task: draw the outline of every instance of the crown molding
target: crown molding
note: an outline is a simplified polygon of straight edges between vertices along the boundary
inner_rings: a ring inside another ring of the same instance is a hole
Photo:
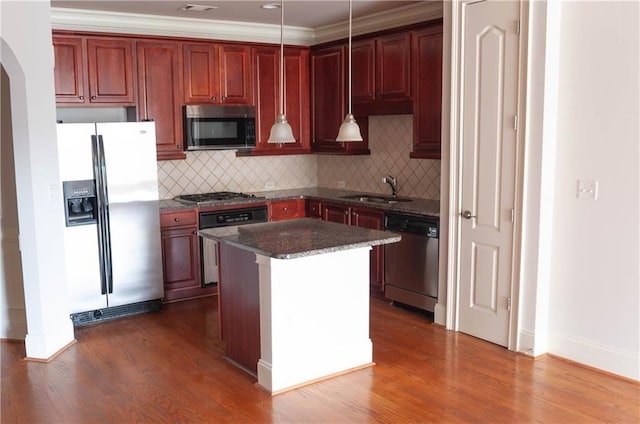
[[[280,26],[276,25],[231,21],[185,18],[140,14],[51,7],[52,29],[62,30],[177,37],[198,38],[206,39],[280,44]],[[359,35],[417,23],[443,17],[443,6],[441,1],[426,1],[420,3],[358,18],[353,20],[353,35]],[[285,26],[285,44],[308,46],[345,38],[348,25],[346,21],[316,28]]]
[[[183,18],[140,14],[61,8],[51,7],[52,26],[53,30],[64,30],[159,36],[165,36],[251,42],[269,43],[280,44],[280,25],[214,20]],[[315,39],[313,30],[301,27],[285,26],[285,43],[292,45],[302,45],[307,46],[313,44]]]
[[[354,36],[370,33],[423,22],[443,17],[443,3],[440,1],[425,1],[420,3],[394,9],[390,11],[377,13],[354,19],[352,23],[352,31]],[[336,40],[343,39],[348,37],[348,20],[345,21],[315,28],[315,44],[323,43]]]

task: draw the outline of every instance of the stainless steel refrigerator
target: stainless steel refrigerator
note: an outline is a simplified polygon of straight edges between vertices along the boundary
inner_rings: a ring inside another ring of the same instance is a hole
[[[57,132],[60,173],[64,199],[65,217],[64,242],[71,317],[75,325],[82,325],[138,313],[160,309],[163,295],[163,280],[158,201],[155,126],[154,122],[134,122],[130,123],[99,123],[57,124]]]

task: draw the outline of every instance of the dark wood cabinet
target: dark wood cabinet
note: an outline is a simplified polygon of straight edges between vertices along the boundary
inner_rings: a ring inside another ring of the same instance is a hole
[[[197,234],[197,210],[186,210],[161,212],[160,218],[161,224],[161,232],[165,301],[170,301],[216,293],[216,288],[202,288],[201,283],[200,254],[199,236]]]
[[[441,159],[442,92],[442,59],[443,39],[442,24],[440,23],[413,33],[413,45],[412,49],[414,58],[413,78],[415,93],[413,106],[414,114],[414,132],[413,151],[409,154],[413,158],[420,158]]]
[[[292,128],[296,143],[272,144],[268,143],[271,128],[279,112],[280,90],[280,48],[266,46],[252,48],[253,78],[256,112],[256,146],[251,152],[239,152],[238,156],[251,155],[278,155],[311,153],[310,143],[309,86],[309,50],[305,48],[285,48],[284,52],[285,86],[285,101],[284,108],[287,119]]]
[[[349,206],[341,204],[323,203],[323,207],[322,216],[325,221],[341,223],[349,226],[351,222],[350,217],[350,213],[351,211]]]
[[[252,104],[250,46],[207,43],[191,43],[182,45],[183,53],[184,79],[184,99],[185,103],[201,104],[205,103],[218,104],[230,104],[243,105]]]
[[[135,89],[133,67],[133,40],[92,37],[53,36],[55,62],[54,75],[56,100],[57,104],[67,104],[77,106],[133,106],[135,102]]]
[[[273,201],[268,203],[268,211],[269,221],[278,221],[299,218],[303,217],[305,213],[304,206],[304,199],[290,199],[288,200]]]
[[[340,126],[346,114],[346,104],[347,98],[346,85],[347,79],[345,62],[346,56],[346,48],[344,44],[312,51],[311,61],[312,151],[316,153],[343,154],[369,154],[367,135],[368,122],[366,118],[356,115],[356,119],[360,126],[363,138],[362,142],[339,143],[335,141]]]
[[[305,216],[310,218],[321,219],[323,218],[323,203],[318,200],[307,199],[305,203]]]
[[[353,109],[357,115],[383,114],[391,112],[398,113],[411,113],[411,101],[412,97],[411,86],[411,33],[404,32],[354,42],[352,47],[353,79]],[[380,107],[389,102],[392,103],[386,107]]]
[[[183,150],[182,119],[182,72],[180,43],[168,41],[139,41],[136,46],[138,79],[138,120],[153,120],[156,126],[157,160],[168,159],[182,159],[187,158]]]
[[[325,221],[334,222],[366,228],[380,230],[384,230],[384,213],[382,210],[334,203],[328,203],[322,202],[322,216]],[[372,296],[384,298],[384,284],[383,280],[384,272],[384,246],[373,246],[370,255],[370,290]]]

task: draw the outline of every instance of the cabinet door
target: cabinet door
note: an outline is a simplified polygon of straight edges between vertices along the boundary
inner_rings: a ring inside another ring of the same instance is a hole
[[[318,153],[341,154],[369,154],[367,137],[368,133],[368,119],[355,115],[361,130],[363,141],[359,142],[340,143],[335,141],[340,126],[345,116],[346,95],[345,88],[346,79],[345,68],[345,46],[339,46],[311,52],[312,96],[311,100],[312,114],[312,151]]]
[[[351,221],[350,218],[350,207],[345,205],[335,204],[324,204],[323,212],[323,220],[331,222],[335,222],[344,224],[349,225]]]
[[[250,48],[247,46],[229,45],[219,45],[219,62],[220,88],[221,103],[230,104],[239,104],[244,105],[253,103],[251,84],[251,65]]]
[[[375,97],[383,100],[398,99],[403,100],[411,98],[411,89],[410,68],[411,60],[410,56],[411,52],[411,33],[404,33],[385,36],[377,39],[376,50],[376,60],[377,64],[376,81],[376,92]]]
[[[423,158],[440,159],[441,155],[442,67],[442,55],[443,43],[442,24],[414,32],[413,42],[414,68],[414,85],[416,94],[414,100],[414,132],[413,151],[410,156],[416,158]]]
[[[279,111],[279,59],[280,49],[276,47],[257,47],[252,50],[253,63],[255,103],[256,107],[256,148],[248,154],[252,155],[261,154],[297,154],[310,152],[309,111],[308,91],[309,87],[309,54],[307,50],[289,48],[284,51],[285,75],[285,111],[288,121],[292,128],[296,143],[272,144],[268,143],[271,128]]]
[[[87,38],[88,76],[90,103],[129,104],[134,104],[135,96],[134,92],[133,59],[133,42],[129,40],[113,39]]]
[[[196,227],[183,227],[181,228],[169,228],[161,230],[163,261],[164,283],[165,291],[197,287],[200,287],[199,239],[196,233]]]
[[[376,76],[375,65],[375,40],[364,40],[352,43],[352,67],[354,78],[352,78],[352,99],[353,103],[357,103],[370,102],[375,100],[375,94],[376,90],[375,83]]]
[[[311,60],[312,84],[312,94],[311,98],[312,112],[312,141],[314,150],[320,151],[325,150],[335,150],[340,144],[335,141],[341,123],[345,115],[345,65],[344,61],[345,51],[343,46],[313,52]]]
[[[86,84],[84,80],[86,76],[84,69],[83,40],[75,37],[59,37],[53,36],[53,44],[55,61],[54,72],[55,90],[56,102],[69,103],[84,103],[85,99],[84,88]]]
[[[316,200],[306,200],[305,205],[305,216],[310,218],[321,219],[323,218],[323,202]]]
[[[156,125],[157,159],[182,159],[186,157],[182,145],[182,116],[181,112],[182,94],[182,82],[180,44],[172,42],[138,42],[137,47],[138,73],[138,112],[140,120],[153,120]]]
[[[370,255],[370,284],[371,294],[378,297],[384,297],[384,285],[383,281],[384,271],[384,246],[373,246]],[[371,229],[380,230],[384,230],[384,211],[368,208],[352,207],[351,220],[352,225]]]
[[[199,43],[201,44],[183,44],[183,51],[184,81],[184,97],[185,103],[217,103],[219,100],[218,85],[216,67],[218,62],[217,55],[217,48],[212,44]]]

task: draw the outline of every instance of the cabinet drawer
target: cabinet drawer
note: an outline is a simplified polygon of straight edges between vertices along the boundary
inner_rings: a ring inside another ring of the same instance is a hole
[[[301,210],[303,209],[300,205],[301,199],[295,199],[293,200],[287,200],[283,201],[271,202],[269,206],[269,212],[270,220],[273,221],[283,220],[297,218],[301,216]]]
[[[161,228],[176,227],[189,226],[193,226],[197,225],[197,215],[195,210],[186,210],[188,211],[183,211],[161,212],[160,217],[160,222]]]

